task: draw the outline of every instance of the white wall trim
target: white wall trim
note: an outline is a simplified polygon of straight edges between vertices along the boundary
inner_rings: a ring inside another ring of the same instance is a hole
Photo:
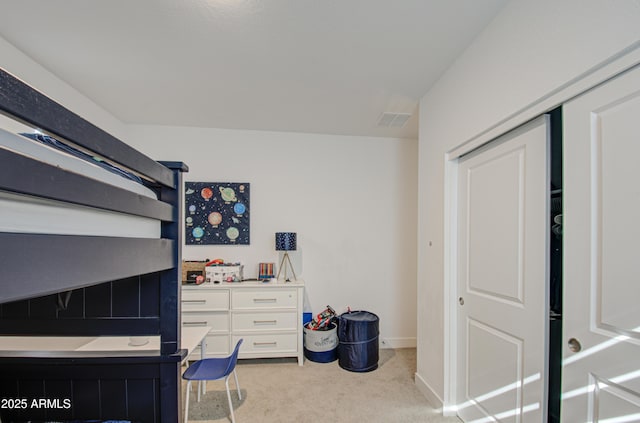
[[[447,152],[447,159],[452,160],[473,150],[497,137],[558,106],[608,80],[640,63],[640,41],[636,41],[628,47],[613,55],[606,60],[588,70],[564,84],[549,92],[480,133]]]
[[[443,406],[443,402],[441,398],[437,394],[420,375],[416,371],[415,376],[415,384],[418,389],[425,397],[432,407],[434,407],[437,411],[441,411]]]
[[[445,339],[444,346],[444,397],[443,406],[456,405],[457,357],[457,279],[457,237],[458,203],[457,199],[458,173],[458,159],[452,160],[445,156],[445,174],[444,199],[445,203],[444,224],[444,278],[446,287],[443,292],[445,321],[444,319],[444,335]]]
[[[399,338],[380,338],[379,347],[382,349],[390,349],[413,348],[417,347],[417,337],[401,337]]]
[[[444,257],[444,327],[444,401],[440,399],[416,373],[416,385],[430,401],[434,398],[438,399],[445,415],[456,415],[457,343],[457,301],[456,249],[457,245],[456,218],[457,214],[457,159],[462,156],[519,126],[557,107],[629,69],[640,64],[640,40],[561,86],[542,96],[513,114],[446,153],[445,157],[444,194],[445,198]],[[420,387],[419,379],[424,386]]]

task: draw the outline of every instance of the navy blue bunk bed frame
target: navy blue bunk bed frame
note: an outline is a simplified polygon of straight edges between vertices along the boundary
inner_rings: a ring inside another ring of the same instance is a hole
[[[71,406],[18,409],[14,407],[0,408],[0,421],[4,423],[16,421],[73,421],[118,419],[135,422],[176,422],[181,419],[180,364],[186,353],[180,349],[181,207],[182,173],[189,170],[182,162],[156,162],[85,120],[0,68],[0,112],[56,138],[70,142],[137,173],[158,195],[157,201],[0,148],[0,190],[161,220],[161,239],[151,239],[10,233],[0,233],[0,335],[41,336],[139,336],[160,335],[160,355],[136,357],[0,357],[0,399],[69,399]]]

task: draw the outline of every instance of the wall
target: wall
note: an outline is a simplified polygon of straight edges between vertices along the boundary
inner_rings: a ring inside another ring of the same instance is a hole
[[[341,311],[346,307],[369,310],[379,315],[381,336],[387,340],[387,346],[398,347],[416,346],[416,276],[417,140],[333,136],[285,133],[143,126],[128,126],[54,75],[0,37],[0,66],[98,126],[156,159],[182,160],[192,169],[185,177],[190,181],[238,181],[251,183],[251,245],[231,247],[186,247],[183,251],[185,259],[218,258],[245,263],[247,277],[256,276],[258,262],[266,261],[279,262],[274,246],[274,232],[279,231],[297,231],[299,250],[291,256],[297,271],[306,280],[309,299],[314,313],[320,312],[328,304]]]
[[[258,262],[280,262],[274,247],[274,233],[280,231],[294,231],[298,237],[298,251],[291,256],[296,273],[305,280],[310,304],[315,315],[331,304],[339,313],[347,307],[369,310],[379,315],[381,336],[393,347],[415,346],[416,320],[415,313],[416,278],[417,140],[214,129],[150,126],[131,126],[130,131],[131,145],[158,160],[181,160],[188,164],[190,171],[185,177],[185,181],[250,182],[251,242],[249,246],[186,246],[182,252],[186,259],[220,258],[245,264],[245,277],[256,277]]]
[[[60,79],[9,43],[4,38],[0,37],[0,67],[58,102],[95,125],[121,139],[125,141],[126,133],[126,126],[107,111]],[[6,125],[7,120],[3,120],[3,127],[9,130],[13,129]]]
[[[448,396],[448,357],[445,314],[448,306],[444,301],[451,282],[446,279],[445,226],[447,220],[445,166],[447,152],[467,142],[476,143],[493,131],[497,134],[512,127],[527,110],[542,105],[558,104],[567,93],[566,88],[588,77],[591,72],[597,72],[613,59],[637,50],[640,38],[640,2],[636,0],[609,2],[596,0],[544,1],[513,0],[493,21],[426,95],[422,98],[420,106],[418,236],[418,357],[416,383],[432,402],[440,405]]]

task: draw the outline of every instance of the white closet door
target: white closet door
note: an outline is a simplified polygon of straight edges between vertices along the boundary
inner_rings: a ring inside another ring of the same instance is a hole
[[[548,298],[547,281],[548,163],[549,124],[547,116],[543,116],[499,138],[489,145],[462,158],[459,163],[458,180],[458,381],[457,387],[458,415],[466,422],[542,422],[546,420],[546,391],[547,371],[546,356],[548,324]]]
[[[564,340],[561,413],[563,422],[596,422],[619,423],[640,421],[640,175],[640,69],[636,68],[566,104],[563,109],[564,129],[564,306],[563,310]]]

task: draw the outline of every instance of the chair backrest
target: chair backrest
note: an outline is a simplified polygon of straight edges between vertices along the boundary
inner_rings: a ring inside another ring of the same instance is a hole
[[[225,376],[231,373],[234,369],[236,365],[240,346],[243,342],[243,338],[239,339],[235,347],[233,352],[229,357],[228,365],[227,368],[224,373]]]

